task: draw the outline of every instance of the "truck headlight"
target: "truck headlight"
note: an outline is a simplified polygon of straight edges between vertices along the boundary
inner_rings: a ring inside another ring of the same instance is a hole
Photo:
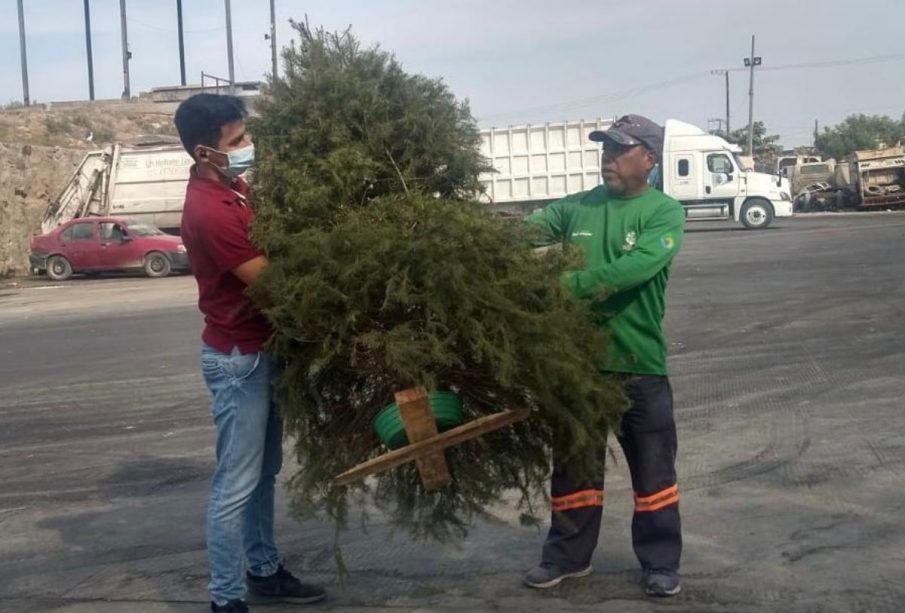
[[[791,198],[789,194],[785,192],[781,192],[780,195],[780,199],[784,201],[791,201]]]
[[[177,252],[178,253],[183,254],[187,252],[186,247],[183,245],[179,245],[176,250]]]

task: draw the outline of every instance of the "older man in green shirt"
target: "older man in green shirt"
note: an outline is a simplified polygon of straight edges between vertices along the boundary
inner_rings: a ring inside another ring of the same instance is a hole
[[[681,204],[648,185],[648,177],[662,155],[664,129],[645,117],[628,115],[617,120],[607,131],[591,132],[590,139],[603,143],[602,174],[605,185],[555,201],[527,220],[543,229],[550,241],[581,246],[585,255],[585,269],[566,273],[560,281],[578,298],[588,300],[594,313],[610,333],[610,344],[602,372],[621,378],[632,404],[624,417],[618,439],[624,451],[632,477],[635,500],[632,535],[634,549],[642,568],[644,589],[651,596],[673,596],[681,591],[678,573],[682,544],[675,465],[677,442],[671,386],[667,377],[667,347],[662,328],[669,267],[682,242],[685,217]],[[567,477],[568,467],[555,466],[552,481],[552,521],[539,566],[525,575],[525,584],[535,588],[549,588],[568,578],[584,576],[591,572],[590,561],[598,540],[604,496],[603,479],[578,484]]]

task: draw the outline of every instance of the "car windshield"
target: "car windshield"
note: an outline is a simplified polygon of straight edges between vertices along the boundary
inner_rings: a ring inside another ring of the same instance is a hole
[[[143,223],[129,223],[127,226],[127,230],[130,235],[137,236],[152,236],[163,235],[164,233],[155,226]]]
[[[816,175],[827,174],[831,171],[828,164],[817,164],[815,165],[801,168],[801,175]]]
[[[797,158],[787,158],[780,160],[779,164],[780,170],[791,166],[795,166],[797,162]]]

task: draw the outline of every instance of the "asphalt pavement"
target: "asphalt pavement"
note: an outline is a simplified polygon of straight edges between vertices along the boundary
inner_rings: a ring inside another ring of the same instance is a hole
[[[504,503],[457,544],[413,543],[377,518],[367,531],[354,526],[340,538],[349,575],[345,586],[340,585],[334,561],[332,525],[293,519],[281,489],[278,535],[287,565],[308,579],[328,584],[329,602],[307,609],[357,612],[402,611],[772,611],[811,612],[900,611],[905,600],[905,324],[905,214],[804,217],[778,222],[772,230],[753,232],[718,223],[692,224],[671,276],[667,321],[680,441],[679,471],[685,544],[683,594],[669,601],[650,601],[641,594],[629,537],[632,497],[624,461],[613,465],[607,475],[607,506],[593,575],[541,593],[520,586],[520,576],[537,561],[544,531],[519,525],[516,509]],[[200,321],[191,277],[162,279],[120,278],[49,283],[28,281],[0,286],[0,611],[119,612],[207,611],[204,522],[207,487],[213,464],[213,435],[206,392],[198,370]],[[287,479],[296,468],[288,462],[281,478]]]

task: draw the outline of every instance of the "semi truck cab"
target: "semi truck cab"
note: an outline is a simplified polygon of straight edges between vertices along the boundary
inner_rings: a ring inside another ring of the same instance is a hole
[[[793,213],[789,181],[778,176],[746,170],[740,160],[741,148],[688,123],[670,119],[665,122],[664,147],[662,170],[663,191],[683,204],[688,220],[734,220],[751,229],[767,228],[776,217],[790,217]]]

